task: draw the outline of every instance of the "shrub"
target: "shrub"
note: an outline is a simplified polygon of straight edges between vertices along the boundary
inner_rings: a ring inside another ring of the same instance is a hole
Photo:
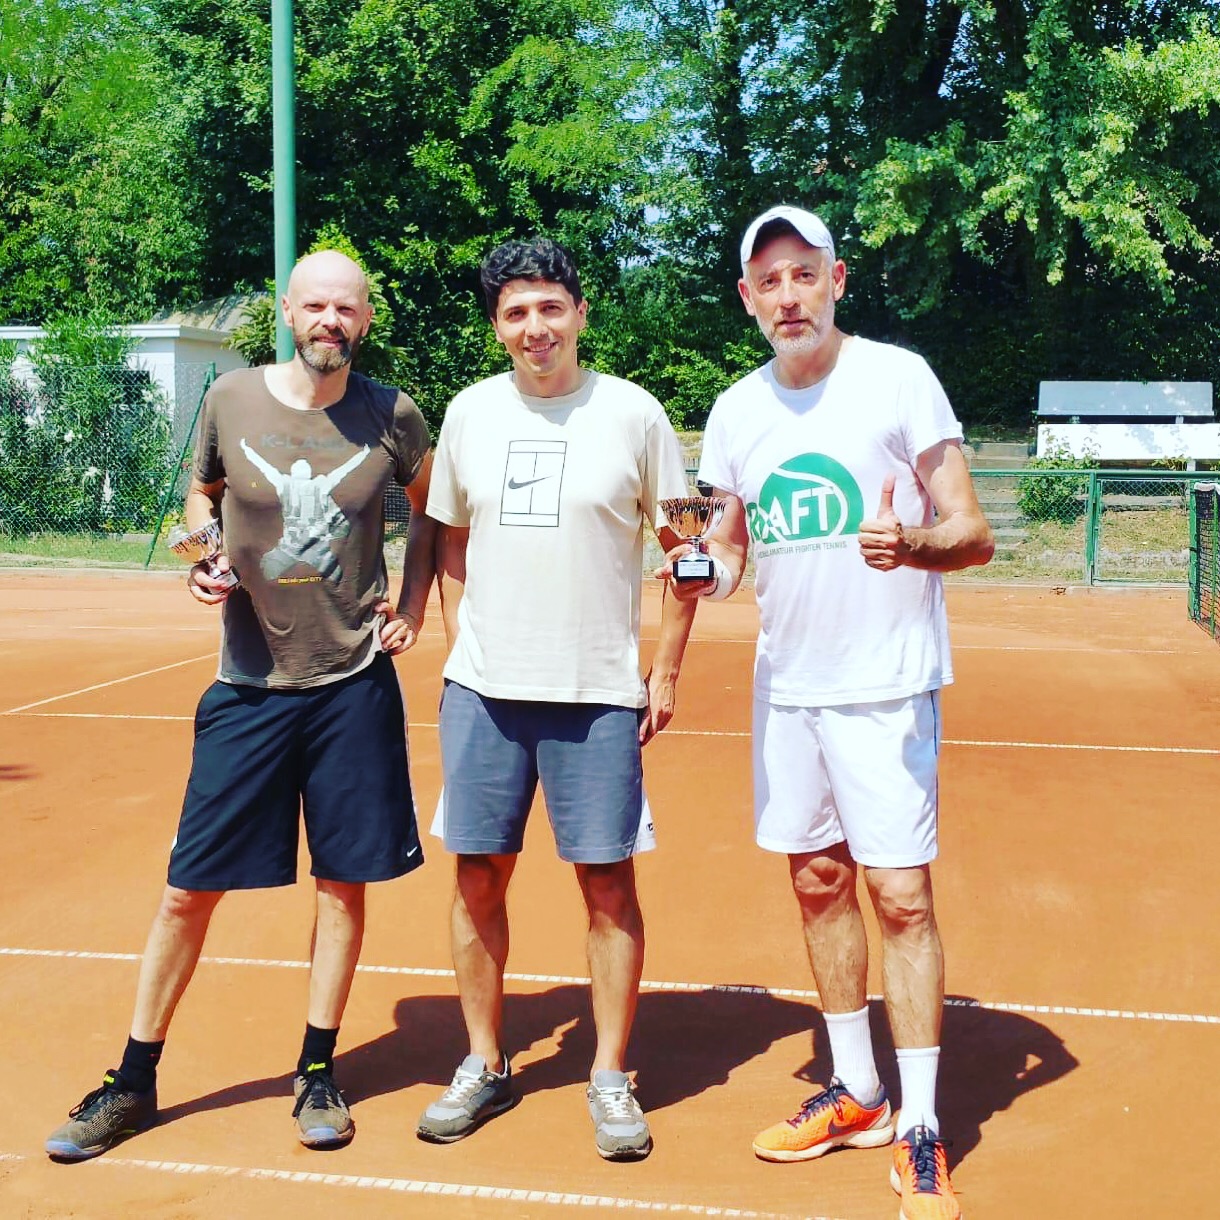
[[[1017,481],[1017,507],[1027,521],[1056,521],[1068,523],[1082,516],[1087,508],[1089,475],[1077,472],[1098,469],[1099,463],[1094,453],[1088,452],[1082,457],[1075,457],[1065,443],[1054,443],[1043,454],[1031,459],[1025,470],[1048,472],[1041,474],[1022,474]]]
[[[0,522],[8,533],[58,532],[121,533],[151,525],[172,464],[169,404],[145,370],[130,368],[124,361],[137,341],[116,330],[103,316],[94,314],[53,319],[29,354],[37,380],[21,381],[12,375],[13,352],[0,353]]]

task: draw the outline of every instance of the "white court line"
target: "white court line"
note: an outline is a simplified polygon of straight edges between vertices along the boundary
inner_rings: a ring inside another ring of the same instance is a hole
[[[559,1207],[596,1208],[713,1217],[738,1217],[750,1220],[789,1220],[786,1214],[702,1204],[686,1204],[625,1197],[592,1195],[580,1193],[361,1175],[335,1174],[267,1168],[227,1166],[106,1156],[89,1162],[92,1172],[104,1167],[141,1169],[186,1176],[208,1176],[255,1181],[270,1181],[431,1196],[547,1205]],[[0,1161],[26,1161],[24,1156],[0,1152]],[[827,1217],[807,1216],[804,1220],[831,1220]]]
[[[19,711],[0,713],[4,716],[19,716],[23,718],[51,718],[129,721],[133,720],[146,721],[193,721],[194,717],[187,715],[144,714],[104,713],[30,712]]]
[[[954,643],[951,647],[951,651],[966,650],[973,650],[1007,652],[1042,652],[1075,653],[1085,655],[1172,655],[1191,656],[1196,654],[1185,650],[1173,649],[1130,648],[1123,647],[1113,648],[1054,645],[1003,645]]]
[[[1114,752],[1131,753],[1212,756],[1220,755],[1219,748],[1148,746],[990,740],[942,739],[942,746],[973,748],[990,748]],[[20,708],[5,712],[0,712],[0,716],[19,715],[35,718],[63,718],[74,719],[192,721],[195,717],[183,715],[99,713],[28,712]],[[746,739],[750,737],[750,730],[687,730],[670,728],[663,731],[666,737],[729,738]],[[438,729],[438,722],[409,722],[408,730]]]
[[[98,690],[105,689],[126,682],[195,663],[202,660],[215,659],[215,651],[196,657],[191,658],[90,686],[43,699],[0,712],[0,715],[12,715],[53,702]]]
[[[202,633],[215,634],[218,629],[216,625],[182,626],[127,626],[90,624],[92,625],[71,625],[66,629],[76,631],[144,632],[154,632],[158,634],[169,632]]]
[[[1220,1015],[1172,1013],[1152,1011],[1109,1009],[1079,1006],[983,1001],[970,998],[946,997],[944,1007],[1022,1013],[1064,1015],[1168,1023],[1220,1025]],[[806,989],[768,987],[763,985],[641,980],[640,987],[643,991],[687,993],[699,992],[776,997],[816,1001],[819,993]],[[75,950],[36,949],[0,946],[0,957],[139,962],[142,955],[131,953]],[[212,965],[308,970],[309,962],[304,960],[203,956],[199,961]],[[453,969],[359,964],[357,972],[378,975],[453,979],[455,975]],[[589,977],[548,974],[505,972],[505,981],[559,985],[590,985]],[[883,998],[880,994],[867,997],[877,1002]]]
[[[999,742],[971,741],[965,738],[945,737],[941,745],[959,745],[971,749],[1049,750],[1091,750],[1122,754],[1201,754],[1207,756],[1220,754],[1220,748],[1203,747],[1199,745],[1104,745],[1075,742]],[[27,716],[50,720],[195,720],[194,716],[138,715],[115,711],[25,711],[19,707],[8,711],[0,711],[0,716]],[[665,737],[730,737],[749,738],[749,728],[666,728]],[[406,728],[440,728],[435,720],[411,720]],[[36,708],[40,704],[32,703],[29,708]],[[68,695],[56,695],[65,700]]]
[[[1195,656],[1197,652],[1180,649],[1164,649],[1121,647],[1104,647],[1056,645],[1024,645],[968,644],[955,642],[951,646],[951,651],[968,650],[977,651],[1074,653],[1084,655],[1156,655]],[[758,641],[753,637],[746,638],[724,637],[705,637],[691,636],[689,644],[714,644],[755,645]],[[657,638],[642,636],[641,643],[657,643]]]

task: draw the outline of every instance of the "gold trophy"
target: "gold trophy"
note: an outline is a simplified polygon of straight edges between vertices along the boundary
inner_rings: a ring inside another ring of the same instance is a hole
[[[221,525],[215,518],[194,531],[187,530],[183,525],[175,525],[169,532],[167,544],[174,553],[187,560],[193,565],[203,564],[212,578],[221,582],[224,588],[231,589],[239,586],[240,580],[235,570],[222,571],[215,562],[222,551],[223,543]]]
[[[684,497],[659,501],[669,525],[690,547],[689,552],[674,559],[672,567],[675,581],[707,581],[716,579],[716,570],[705,541],[706,537],[713,532],[725,512],[726,500],[722,497]]]

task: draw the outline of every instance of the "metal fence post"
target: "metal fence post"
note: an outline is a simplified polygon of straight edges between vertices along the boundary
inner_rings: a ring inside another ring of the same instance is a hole
[[[1100,479],[1097,473],[1090,473],[1089,478],[1086,520],[1085,557],[1085,584],[1092,585],[1096,583],[1098,575],[1099,538],[1101,522],[1101,506]]]
[[[1216,608],[1217,586],[1220,581],[1220,564],[1213,560],[1211,578],[1212,583],[1210,604],[1211,618],[1209,625],[1210,634],[1216,638]],[[1213,557],[1220,553],[1220,511],[1216,511],[1214,504],[1210,523],[1211,543]]]
[[[193,441],[198,420],[207,391],[216,377],[216,366],[213,361],[206,373],[190,426],[187,430],[173,466],[158,508],[157,518],[153,530],[149,548],[143,565],[146,571],[151,563],[169,505],[170,500],[176,487],[180,470],[187,450]]]

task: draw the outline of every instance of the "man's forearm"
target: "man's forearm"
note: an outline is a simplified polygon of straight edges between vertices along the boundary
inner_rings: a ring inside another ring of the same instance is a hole
[[[952,515],[930,527],[904,527],[902,531],[904,546],[901,561],[904,565],[932,571],[952,571],[985,564],[990,560],[994,551],[994,538],[991,528],[983,517],[962,513]]]
[[[219,497],[215,497],[201,488],[193,487],[187,491],[184,504],[184,515],[188,529],[193,531],[206,525],[217,516]]]
[[[409,528],[402,585],[396,611],[418,625],[423,619],[427,601],[436,573],[436,548],[437,522],[422,512],[413,511]]]
[[[663,592],[663,599],[658,643],[653,656],[651,671],[653,676],[674,679],[678,676],[699,600],[682,601],[670,595],[666,587]]]

